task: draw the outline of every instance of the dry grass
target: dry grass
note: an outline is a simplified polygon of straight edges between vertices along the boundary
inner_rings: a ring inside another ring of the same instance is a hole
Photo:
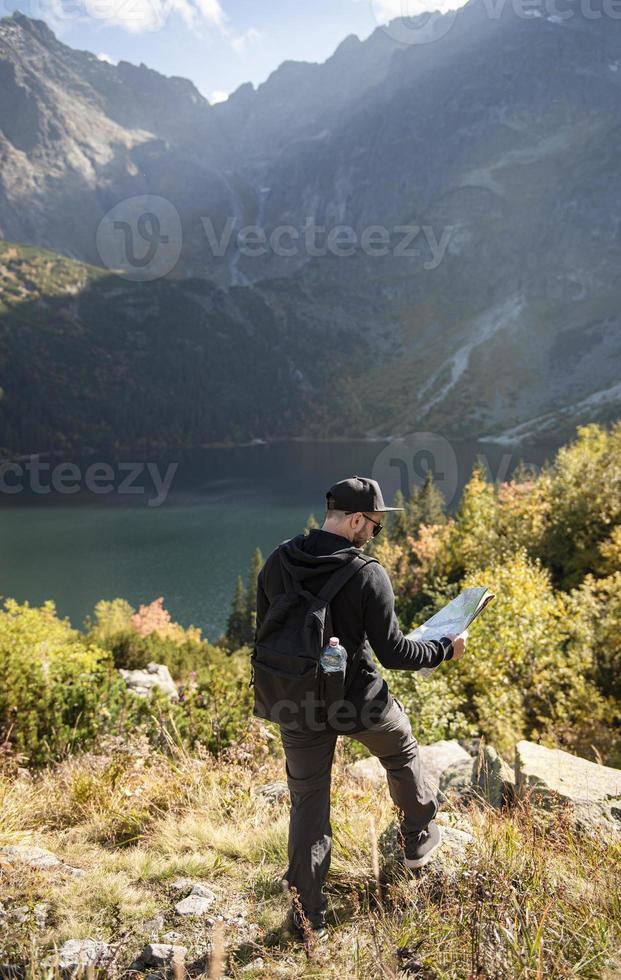
[[[69,938],[93,938],[119,945],[115,961],[104,976],[122,976],[144,945],[174,931],[188,951],[184,968],[177,966],[177,975],[256,977],[376,978],[405,976],[449,978],[484,977],[612,977],[618,975],[621,932],[621,846],[576,836],[562,814],[543,816],[524,807],[508,813],[444,808],[443,821],[471,829],[475,841],[461,858],[443,860],[415,878],[406,875],[401,867],[389,793],[359,786],[347,777],[341,751],[337,757],[333,794],[334,853],[329,888],[331,930],[325,946],[292,944],[279,930],[289,905],[279,881],[286,864],[287,804],[253,797],[252,787],[282,777],[282,759],[275,753],[215,762],[178,753],[169,758],[137,750],[77,758],[37,777],[17,773],[0,778],[0,845],[27,841],[50,849],[69,864],[86,872],[79,880],[61,869],[36,869],[0,860],[0,889],[5,910],[28,906],[23,922],[0,918],[0,963],[29,963],[27,976],[37,980],[55,976],[44,963]],[[210,886],[217,899],[208,919],[180,918],[173,909],[180,896],[170,885],[178,877],[190,877]],[[34,905],[47,901],[50,919],[44,929],[35,925]],[[160,912],[164,925],[153,932],[143,924]]]

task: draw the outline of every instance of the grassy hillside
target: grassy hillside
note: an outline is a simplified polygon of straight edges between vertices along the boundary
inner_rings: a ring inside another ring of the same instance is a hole
[[[524,805],[511,813],[445,805],[441,823],[472,835],[472,841],[452,849],[416,877],[404,872],[399,862],[392,807],[387,790],[358,783],[347,773],[345,753],[340,750],[333,777],[334,855],[328,890],[331,927],[326,945],[292,943],[281,929],[289,904],[279,881],[286,865],[287,801],[254,795],[257,788],[283,775],[281,753],[260,727],[253,727],[246,741],[218,763],[175,751],[166,759],[134,744],[110,746],[106,752],[70,761],[38,777],[3,778],[0,784],[0,846],[26,842],[47,848],[84,875],[78,878],[62,867],[36,869],[0,858],[0,883],[5,910],[22,908],[23,919],[0,930],[0,962],[30,962],[29,978],[52,977],[42,963],[68,939],[89,938],[113,944],[115,957],[104,976],[121,977],[148,941],[186,946],[185,965],[193,976],[262,977],[379,978],[412,976],[422,978],[618,977],[621,937],[620,846],[574,834],[561,812],[545,816]],[[180,916],[174,908],[184,893],[173,886],[182,877],[206,885],[216,896],[212,909],[203,917]]]

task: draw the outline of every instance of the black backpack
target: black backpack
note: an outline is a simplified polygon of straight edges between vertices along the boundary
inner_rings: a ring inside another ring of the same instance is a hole
[[[306,590],[291,576],[284,592],[275,596],[256,635],[251,660],[254,691],[253,715],[295,729],[316,731],[330,717],[330,707],[344,699],[345,674],[325,674],[320,667],[321,652],[333,631],[330,603],[347,582],[365,565],[378,559],[363,555],[354,555],[346,564],[337,569],[317,595]]]

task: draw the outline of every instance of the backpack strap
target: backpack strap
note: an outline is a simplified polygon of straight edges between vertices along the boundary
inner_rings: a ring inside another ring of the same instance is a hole
[[[365,555],[356,555],[344,567],[333,574],[324,587],[318,594],[317,598],[326,603],[326,611],[323,640],[325,644],[333,632],[332,617],[330,603],[350,579],[362,568],[370,563],[378,563],[378,559]]]
[[[350,561],[346,563],[343,567],[332,574],[323,589],[318,593],[317,597],[329,604],[344,586],[362,567],[371,562],[377,562],[377,559],[368,556],[358,555],[354,555]]]

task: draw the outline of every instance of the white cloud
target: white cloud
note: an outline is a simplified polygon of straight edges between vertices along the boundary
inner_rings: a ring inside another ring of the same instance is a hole
[[[209,96],[209,101],[212,105],[226,101],[229,97],[229,93],[222,90],[214,90]]]
[[[71,19],[84,20],[91,18],[108,26],[120,27],[131,33],[137,33],[160,30],[172,14],[178,14],[188,26],[193,28],[205,24],[226,34],[226,15],[219,0],[77,0],[71,9]],[[61,24],[69,19],[65,5],[65,0],[40,0],[40,6],[49,11],[49,19],[52,24]]]
[[[234,50],[240,55],[244,55],[250,45],[260,40],[263,36],[263,33],[252,27],[247,30],[242,34],[235,37],[231,38],[230,43]]]
[[[443,12],[456,9],[464,4],[465,0],[372,0],[372,6],[374,17],[378,24],[384,24],[397,18],[408,17],[414,17],[426,12],[436,10]]]
[[[105,53],[98,53],[97,56],[98,60],[105,62],[112,65],[116,64],[115,60],[112,57]]]

